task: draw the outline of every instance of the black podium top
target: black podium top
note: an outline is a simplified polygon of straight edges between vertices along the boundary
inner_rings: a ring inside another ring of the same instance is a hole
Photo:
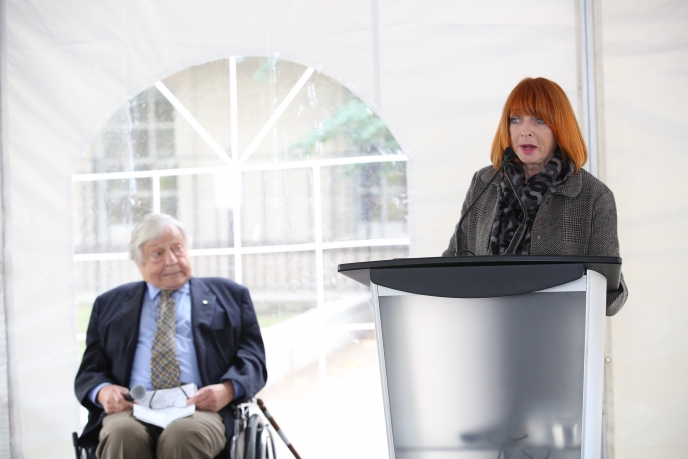
[[[376,284],[393,289],[423,295],[445,297],[470,298],[497,297],[528,293],[564,284],[578,279],[588,270],[599,272],[607,278],[607,292],[618,291],[621,268],[621,257],[569,256],[503,255],[505,256],[474,256],[419,258],[409,258],[342,264],[338,266],[338,272],[356,281],[369,286],[371,281]]]

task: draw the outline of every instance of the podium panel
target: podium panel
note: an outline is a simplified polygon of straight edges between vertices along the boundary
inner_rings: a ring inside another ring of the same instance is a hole
[[[557,291],[549,291],[496,298],[445,298],[407,294],[382,288],[378,298],[379,315],[395,454],[397,459],[433,459],[446,458],[469,459],[496,458],[500,451],[506,450],[512,459],[529,457],[580,458],[582,420],[586,301],[585,277]]]

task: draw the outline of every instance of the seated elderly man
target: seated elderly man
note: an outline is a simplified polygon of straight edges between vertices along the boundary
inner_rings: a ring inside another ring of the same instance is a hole
[[[86,339],[86,349],[75,382],[76,396],[89,411],[89,421],[81,437],[82,444],[98,442],[97,457],[102,459],[121,458],[212,458],[226,451],[233,431],[233,414],[228,405],[233,401],[244,401],[254,396],[264,385],[267,379],[264,346],[248,289],[225,278],[193,278],[186,237],[182,225],[168,214],[154,214],[146,217],[132,232],[129,250],[145,281],[122,285],[99,296],[94,303]],[[139,384],[150,390],[175,387],[185,383],[195,383],[201,389],[187,401],[197,406],[192,416],[176,420],[164,429],[138,421],[132,414],[132,403],[125,399],[130,387]]]

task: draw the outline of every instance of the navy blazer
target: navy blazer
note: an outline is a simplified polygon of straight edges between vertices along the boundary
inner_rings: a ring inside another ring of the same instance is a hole
[[[230,379],[238,382],[246,389],[246,396],[240,402],[250,399],[265,385],[267,378],[264,347],[254,308],[247,288],[225,278],[190,278],[191,313],[193,336],[202,386],[220,383]],[[77,398],[89,411],[89,419],[80,439],[82,445],[97,444],[104,410],[91,403],[88,394],[93,388],[104,382],[129,387],[134,358],[138,340],[141,313],[146,286],[144,281],[122,285],[101,295],[95,300],[86,337],[86,349],[75,380],[75,390]],[[229,446],[234,427],[232,410],[228,406],[218,412],[224,421]]]

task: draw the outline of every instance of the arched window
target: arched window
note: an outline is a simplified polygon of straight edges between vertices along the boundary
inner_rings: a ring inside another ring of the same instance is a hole
[[[260,57],[231,57],[191,67],[164,79],[132,98],[107,122],[82,159],[73,178],[74,188],[79,331],[82,344],[93,301],[97,295],[118,285],[142,278],[126,253],[131,228],[148,212],[166,212],[180,219],[191,237],[191,253],[195,276],[220,276],[234,279],[250,288],[266,343],[269,373],[266,401],[281,408],[281,423],[312,457],[335,457],[314,439],[304,444],[298,430],[311,428],[295,410],[295,401],[309,405],[314,396],[323,401],[323,392],[342,399],[321,404],[313,417],[347,416],[342,400],[368,400],[384,453],[384,430],[379,383],[368,384],[343,395],[331,391],[349,378],[377,378],[377,363],[368,290],[337,274],[338,263],[408,256],[406,156],[380,118],[362,101],[338,82],[311,68],[287,61]],[[355,457],[357,445],[342,451],[342,457]],[[355,409],[350,422],[361,422]]]

